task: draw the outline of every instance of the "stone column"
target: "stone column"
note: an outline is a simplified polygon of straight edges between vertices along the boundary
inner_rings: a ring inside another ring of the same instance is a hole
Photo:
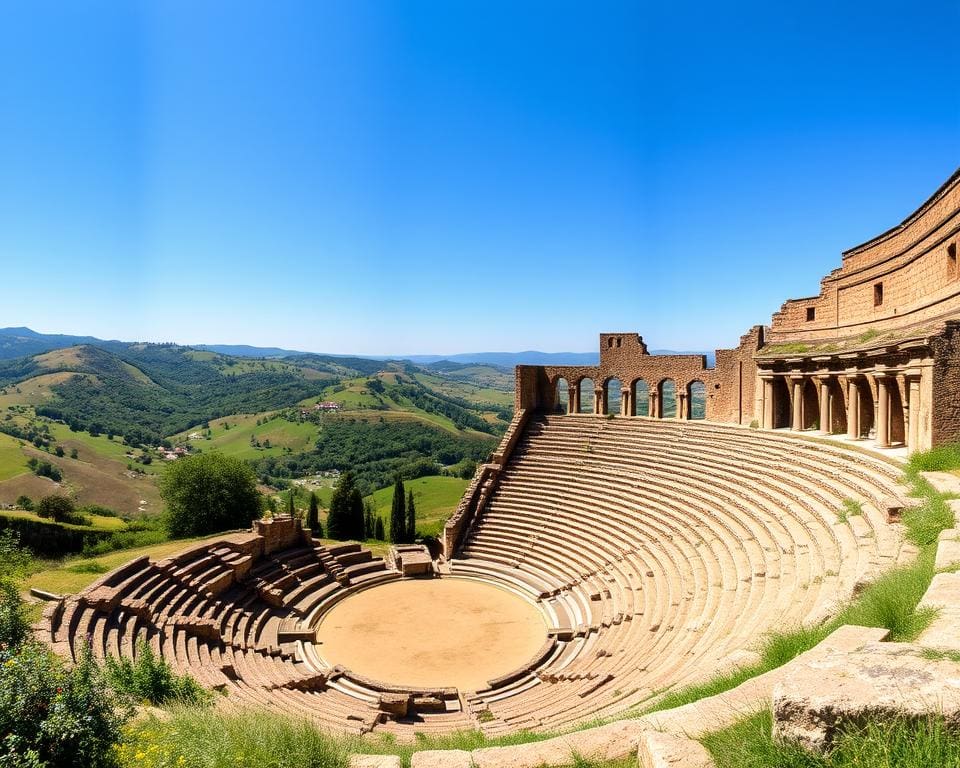
[[[920,378],[916,375],[910,375],[907,380],[908,396],[908,409],[909,416],[908,427],[906,433],[908,436],[908,446],[911,451],[918,450],[919,446],[920,410],[920,399],[921,395],[920,384]]]
[[[792,429],[795,431],[801,431],[803,426],[802,415],[803,385],[804,381],[804,377],[800,375],[793,375],[789,377],[792,384],[792,391],[793,395],[792,400]]]
[[[687,411],[687,399],[686,394],[678,389],[676,396],[677,401],[676,410],[676,418],[680,420],[685,420],[688,418]]]
[[[877,421],[876,426],[876,443],[878,447],[887,448],[890,444],[889,436],[890,432],[889,428],[890,414],[890,395],[889,390],[890,380],[886,374],[876,373],[875,377],[878,387]]]
[[[653,418],[659,418],[658,403],[658,397],[655,389],[651,389],[649,392],[649,404],[648,415]]]
[[[847,376],[848,394],[848,411],[847,415],[848,435],[849,439],[859,439],[859,389],[855,376]]]
[[[594,395],[594,415],[600,415],[605,414],[607,409],[607,388],[600,387],[602,388],[595,388]]]
[[[830,376],[818,376],[819,392],[819,413],[820,431],[825,434],[830,434],[831,429],[830,418]]]
[[[774,384],[773,375],[761,377],[763,382],[763,420],[762,427],[765,429],[773,429],[774,424],[773,420],[774,410],[774,405],[773,401],[774,393]]]
[[[633,414],[632,403],[632,393],[630,389],[625,387],[621,387],[620,414],[622,416],[629,416]]]
[[[578,383],[575,387],[568,389],[568,395],[569,413],[574,414],[579,412],[580,408],[580,388]]]

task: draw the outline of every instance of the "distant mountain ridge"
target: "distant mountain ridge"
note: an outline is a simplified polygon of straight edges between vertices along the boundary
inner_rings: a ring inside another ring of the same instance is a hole
[[[342,355],[326,353],[314,353],[275,347],[262,347],[240,344],[191,344],[186,347],[236,357],[265,358],[285,358],[316,354],[331,358],[350,358],[382,361],[389,360],[406,360],[419,365],[428,365],[446,361],[454,363],[488,365],[511,369],[516,365],[596,365],[599,361],[599,352],[543,352],[532,350],[517,352],[482,352],[445,355],[418,354],[410,355]],[[0,328],[0,359],[10,359],[83,344],[111,348],[127,343],[114,340],[103,340],[96,337],[64,334],[43,334],[26,327]],[[677,352],[670,350],[652,350],[651,354],[705,354],[710,368],[714,363],[714,352]]]

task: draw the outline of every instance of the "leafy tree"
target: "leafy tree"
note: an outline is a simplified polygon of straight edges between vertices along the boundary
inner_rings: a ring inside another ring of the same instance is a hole
[[[29,511],[33,509],[33,503],[30,497],[25,495],[21,495],[17,497],[15,502],[15,506],[21,509]]]
[[[72,448],[70,454],[70,458],[73,459],[78,459],[78,452],[77,448]]]
[[[238,458],[225,456],[216,451],[182,458],[168,466],[160,484],[161,495],[167,506],[166,526],[173,537],[193,536],[245,527],[260,515],[262,508],[262,499],[257,487],[256,477],[250,465]]]
[[[36,506],[36,512],[40,517],[47,518],[51,518],[58,522],[66,522],[73,518],[76,511],[75,506],[72,500],[62,495],[48,495],[39,500]]]
[[[402,478],[398,473],[395,479],[391,510],[390,533],[390,541],[394,543],[402,543],[406,541],[407,537],[407,526],[405,504],[405,491]]]
[[[319,502],[315,492],[311,492],[309,502],[307,521],[307,526],[315,536],[322,536],[322,529],[320,525],[319,512]]]
[[[58,445],[55,448],[55,455],[58,457],[62,457],[66,454],[62,446]]]
[[[375,520],[374,538],[381,541],[385,541],[385,532],[384,525],[382,517],[377,516]]]
[[[407,521],[407,541],[411,543],[415,541],[416,537],[416,512],[413,492],[412,488],[408,493],[406,505]]]

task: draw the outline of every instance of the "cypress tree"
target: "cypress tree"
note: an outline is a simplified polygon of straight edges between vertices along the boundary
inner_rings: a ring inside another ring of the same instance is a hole
[[[390,541],[394,543],[403,543],[406,539],[407,527],[405,505],[405,492],[402,477],[398,474],[395,481],[392,503],[390,527]]]
[[[407,523],[407,541],[412,544],[416,538],[416,514],[413,490],[411,489],[408,493],[406,505]]]
[[[319,512],[319,506],[318,499],[315,493],[311,491],[309,502],[309,506],[307,520],[307,525],[310,531],[317,537],[323,534],[317,531],[320,529]]]
[[[380,541],[385,541],[385,532],[383,520],[381,516],[376,516],[375,520],[374,531],[374,538]]]
[[[374,519],[373,504],[369,499],[364,502],[364,521],[365,539],[370,539],[374,538],[375,532],[375,523]]]
[[[354,485],[348,497],[348,506],[347,510],[350,532],[350,538],[359,541],[363,541],[365,537],[365,527],[363,497],[358,487]]]
[[[348,471],[342,474],[333,491],[328,515],[327,532],[330,538],[341,540],[350,539],[355,531],[351,518],[351,504],[354,491],[358,492],[355,486],[355,480],[352,472]]]
[[[291,488],[288,495],[288,507],[287,512],[291,517],[295,517],[294,489]]]

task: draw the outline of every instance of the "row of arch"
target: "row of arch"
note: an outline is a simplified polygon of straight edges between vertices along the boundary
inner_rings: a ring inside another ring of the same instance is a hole
[[[676,381],[668,378],[660,380],[652,389],[644,379],[635,379],[626,389],[618,378],[612,377],[605,380],[598,388],[590,378],[580,379],[572,390],[566,379],[560,376],[554,383],[556,411],[562,413],[611,414],[633,416],[651,416],[666,418],[704,419],[706,415],[706,387],[703,381],[694,380],[679,388]]]

